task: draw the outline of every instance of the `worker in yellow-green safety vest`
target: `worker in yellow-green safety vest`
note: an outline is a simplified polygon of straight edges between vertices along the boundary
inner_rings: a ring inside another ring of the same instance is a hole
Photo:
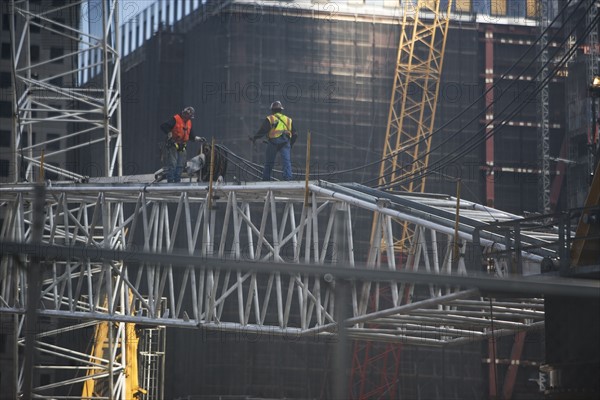
[[[276,101],[271,104],[272,114],[265,118],[260,128],[254,136],[248,136],[253,143],[258,139],[262,137],[266,139],[267,146],[266,151],[266,158],[262,177],[264,182],[270,180],[277,152],[281,154],[281,159],[283,168],[283,180],[292,180],[291,155],[291,150],[297,138],[297,134],[290,117],[282,114],[283,107],[281,101]]]
[[[164,169],[168,182],[180,182],[182,170],[187,160],[187,154],[186,149],[188,140],[193,140],[203,142],[207,141],[202,137],[194,136],[192,129],[192,121],[195,111],[193,107],[185,107],[182,111],[160,125],[161,130],[167,135],[167,140],[165,148],[164,161]]]

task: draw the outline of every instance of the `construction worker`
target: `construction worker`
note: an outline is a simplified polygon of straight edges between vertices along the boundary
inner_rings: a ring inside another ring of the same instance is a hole
[[[296,131],[292,123],[292,119],[282,114],[283,108],[281,101],[274,101],[271,105],[272,114],[266,117],[257,133],[253,136],[248,137],[254,143],[258,138],[265,137],[267,145],[265,165],[263,171],[263,181],[270,181],[271,175],[277,153],[280,153],[283,167],[283,180],[292,180],[291,155],[291,150],[297,138]]]
[[[202,137],[195,136],[192,131],[192,121],[195,111],[193,107],[187,106],[182,111],[160,125],[161,130],[167,135],[164,158],[164,170],[168,182],[180,182],[183,168],[187,160],[187,155],[186,151],[187,143],[190,140],[201,142],[207,141]]]

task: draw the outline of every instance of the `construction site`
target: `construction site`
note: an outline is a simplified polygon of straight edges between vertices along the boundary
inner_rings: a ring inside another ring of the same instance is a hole
[[[222,0],[12,0],[1,3],[0,117],[0,399],[254,400],[267,399],[475,399],[600,399],[600,55],[599,0],[298,0],[278,1]],[[277,100],[292,121],[298,138],[291,148],[292,180],[284,179],[285,168],[278,154],[271,181],[262,179],[267,139],[251,141]],[[193,106],[193,133],[204,140],[187,144],[189,162],[180,182],[167,182],[164,167],[167,137],[160,124]]]

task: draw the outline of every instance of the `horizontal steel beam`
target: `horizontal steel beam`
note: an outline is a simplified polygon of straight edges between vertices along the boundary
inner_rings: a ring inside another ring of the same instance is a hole
[[[437,274],[400,270],[383,270],[368,268],[364,265],[357,264],[354,268],[332,265],[321,265],[297,263],[283,264],[268,262],[236,260],[226,260],[205,256],[180,253],[175,251],[169,254],[161,253],[106,249],[88,246],[68,246],[52,244],[32,244],[1,240],[0,245],[0,253],[5,254],[38,256],[46,260],[54,260],[75,259],[95,261],[103,261],[120,260],[130,264],[144,263],[156,265],[171,265],[175,267],[187,267],[204,268],[209,267],[214,269],[254,271],[268,273],[282,272],[287,273],[297,273],[321,276],[329,275],[326,280],[331,278],[355,281],[388,282],[392,281],[419,284],[429,284],[470,288],[499,293],[549,295],[573,295],[596,298],[600,297],[600,281],[571,279],[555,277],[529,276],[530,277],[510,276],[499,278],[481,274],[457,275]]]

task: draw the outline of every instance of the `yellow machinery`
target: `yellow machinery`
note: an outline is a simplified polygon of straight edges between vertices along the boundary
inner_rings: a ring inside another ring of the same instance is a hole
[[[405,5],[402,11],[402,18],[394,81],[379,177],[379,187],[409,192],[425,192],[425,176],[413,180],[413,176],[427,169],[437,103],[452,1],[448,0],[445,11],[440,9],[441,0],[420,0],[413,4]],[[400,252],[407,247],[411,239],[408,227],[405,223],[401,238],[394,243],[395,248]]]
[[[110,340],[115,334],[108,331],[114,329],[113,323],[104,321],[97,324],[95,329],[90,358],[90,364],[98,363],[101,360],[111,360],[110,353],[120,349],[117,353],[126,360],[117,360],[124,364],[125,374],[125,378],[124,382],[125,386],[125,399],[136,399],[147,392],[139,386],[138,355],[139,336],[134,323],[124,323],[124,335],[118,335],[121,340]],[[111,366],[108,365],[103,368],[92,368],[87,370],[86,374],[89,379],[84,382],[82,393],[82,399],[89,399],[101,397],[112,398],[113,387]],[[114,349],[111,345],[111,341],[116,347],[123,346],[119,349]],[[132,299],[132,294],[129,290],[129,298]]]
[[[379,177],[379,187],[386,189],[410,192],[425,192],[425,176],[416,179],[412,178],[428,168],[431,135],[433,131],[451,9],[453,1],[448,0],[444,10],[440,9],[442,2],[438,0],[420,0],[413,2],[402,2],[400,34],[393,87]],[[352,375],[361,377],[360,387],[352,392],[352,398],[358,399],[377,398],[394,398],[395,387],[398,383],[396,376],[400,361],[401,345],[389,345],[380,353],[367,342],[355,342]],[[374,218],[371,239],[371,246],[394,247],[394,254],[406,254],[414,241],[412,229],[403,221],[401,238],[394,236],[395,243],[385,243],[385,233],[377,232],[377,222]],[[381,376],[374,388],[365,382],[366,372],[378,369]],[[368,261],[377,263],[377,259]]]

